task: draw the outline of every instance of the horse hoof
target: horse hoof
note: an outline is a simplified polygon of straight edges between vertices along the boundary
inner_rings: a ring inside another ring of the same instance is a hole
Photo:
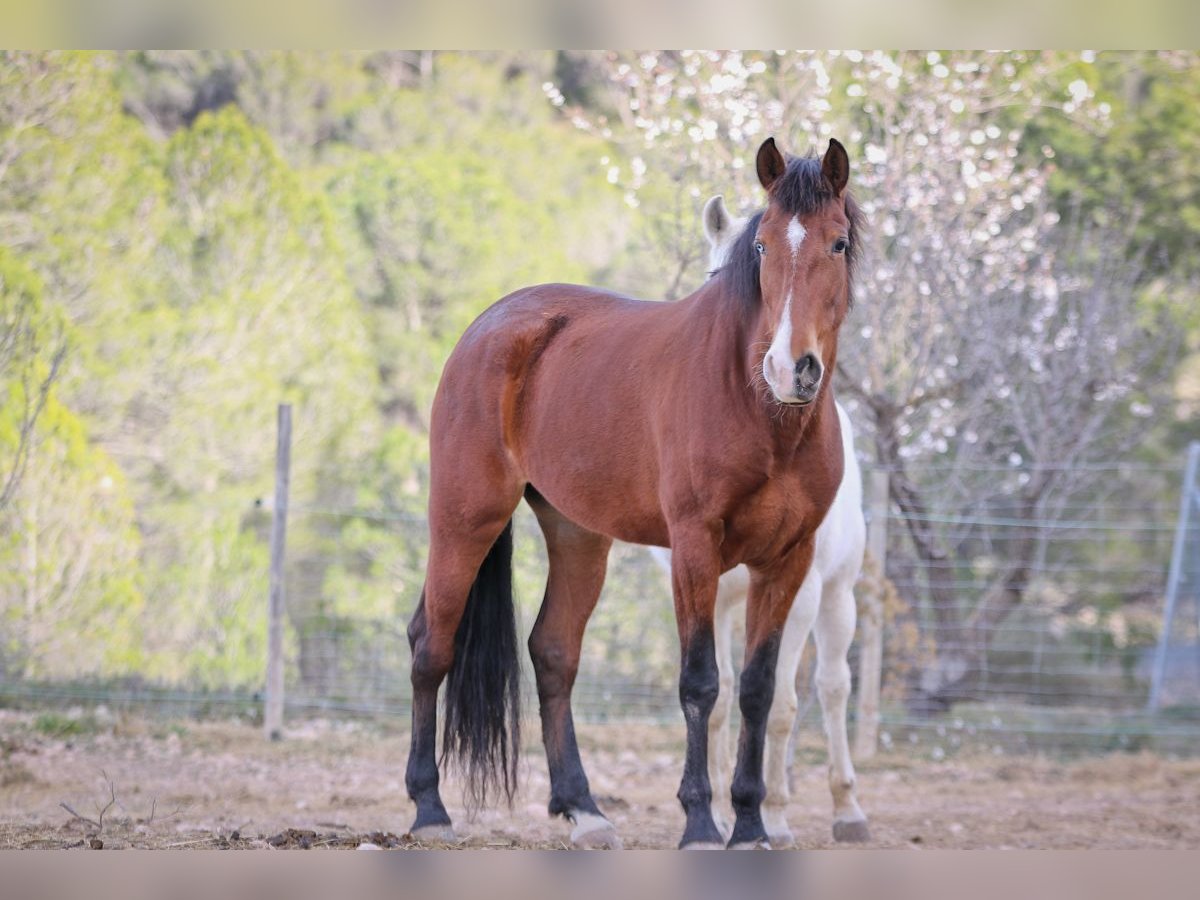
[[[728,845],[728,849],[733,850],[768,850],[772,849],[772,845],[765,839],[747,841]]]
[[[857,820],[853,821],[834,821],[833,826],[833,836],[835,841],[845,843],[865,843],[871,840],[870,831],[866,820]]]
[[[623,849],[623,844],[613,825],[606,819],[601,816],[589,815],[579,817],[576,821],[570,837],[572,845],[581,849],[601,849],[618,850]]]
[[[457,843],[458,839],[451,825],[436,824],[413,829],[411,835],[414,839],[422,843],[443,843],[452,844]]]
[[[679,849],[689,851],[723,850],[726,847],[722,843],[710,841],[693,841],[686,844],[681,844]]]
[[[719,814],[714,814],[714,822],[723,840],[727,842],[732,835],[733,827],[732,823]]]
[[[784,849],[793,847],[795,843],[794,835],[790,831],[785,831],[768,834],[768,840],[772,849]]]

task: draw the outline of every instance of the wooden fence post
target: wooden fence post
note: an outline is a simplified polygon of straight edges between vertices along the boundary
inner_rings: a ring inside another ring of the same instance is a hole
[[[887,519],[889,504],[888,471],[873,470],[867,483],[867,560],[876,572],[875,583],[870,590],[863,592],[858,629],[860,642],[858,707],[854,749],[855,757],[860,760],[871,758],[876,753],[879,729],[882,670],[884,610],[883,605],[887,542]]]
[[[291,404],[280,404],[278,408],[278,421],[275,475],[275,489],[270,542],[267,666],[264,714],[264,730],[268,740],[280,740],[282,736],[284,696],[283,628],[285,607],[284,584],[284,564],[290,469]]]

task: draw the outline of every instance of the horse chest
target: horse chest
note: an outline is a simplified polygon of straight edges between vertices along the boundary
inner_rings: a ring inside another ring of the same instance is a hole
[[[811,492],[805,488],[804,480],[795,472],[777,472],[766,478],[757,486],[740,498],[732,498],[725,520],[725,552],[739,562],[749,559],[776,557],[788,551],[802,537],[813,532],[819,523],[814,520],[816,511]]]

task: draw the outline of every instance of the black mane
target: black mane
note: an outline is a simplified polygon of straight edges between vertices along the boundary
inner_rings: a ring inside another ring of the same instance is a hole
[[[821,161],[813,155],[789,158],[785,172],[772,187],[771,199],[782,207],[785,213],[792,215],[808,215],[836,200],[831,186],[822,173]],[[756,309],[761,300],[759,273],[760,260],[754,246],[755,236],[765,209],[755,213],[735,240],[727,261],[717,272],[748,310]],[[852,305],[854,296],[854,276],[861,249],[861,241],[864,224],[863,215],[852,195],[845,193],[845,209],[849,224],[847,259],[849,278],[849,297]]]

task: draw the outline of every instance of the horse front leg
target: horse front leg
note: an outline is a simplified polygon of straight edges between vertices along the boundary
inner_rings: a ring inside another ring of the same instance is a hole
[[[735,677],[733,653],[734,617],[744,607],[747,585],[741,584],[740,575],[736,570],[722,578],[719,587],[714,620],[716,658],[719,674],[719,695],[709,720],[709,772],[713,798],[713,819],[725,839],[732,833],[732,825],[725,812],[729,798],[731,765],[730,741],[731,715],[733,706]],[[725,583],[730,574],[737,576],[736,585],[731,587]]]
[[[677,796],[686,815],[686,825],[679,847],[696,849],[721,848],[724,840],[712,816],[712,792],[708,768],[709,718],[719,694],[719,676],[714,643],[714,609],[720,572],[719,543],[710,529],[672,531],[672,582],[677,623],[681,647],[680,699],[686,725],[686,749],[683,775]]]
[[[828,745],[829,761],[829,781],[834,810],[833,835],[838,842],[865,842],[870,840],[868,821],[856,798],[856,777],[850,754],[846,725],[847,707],[851,686],[851,676],[847,656],[855,631],[857,610],[851,579],[843,577],[826,595],[822,601],[815,631],[817,647],[817,687]]]
[[[768,717],[766,746],[764,755],[766,793],[762,808],[764,824],[772,847],[777,849],[793,845],[794,837],[787,822],[786,809],[790,800],[788,777],[791,738],[795,727],[798,706],[795,684],[798,667],[821,600],[821,578],[814,565],[794,601],[785,625],[776,667],[774,696]]]
[[[775,676],[784,629],[795,596],[811,564],[814,546],[811,538],[794,550],[775,570],[769,572],[753,571],[747,607],[746,648],[739,701],[742,717],[737,764],[732,786],[732,798],[736,821],[728,847],[741,848],[769,846],[761,809],[766,793],[763,767],[768,717],[775,697]]]

